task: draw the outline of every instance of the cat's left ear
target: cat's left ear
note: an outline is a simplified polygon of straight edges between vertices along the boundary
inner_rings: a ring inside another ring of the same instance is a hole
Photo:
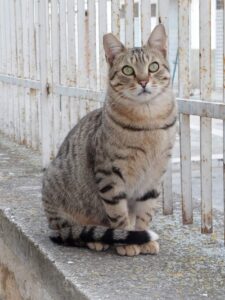
[[[105,52],[107,62],[111,65],[112,64],[115,57],[118,53],[122,52],[125,48],[123,44],[111,33],[110,33],[103,35],[103,44]]]
[[[154,29],[151,34],[148,40],[147,44],[149,47],[156,48],[162,52],[165,58],[167,54],[167,38],[165,28],[163,24],[158,24]]]

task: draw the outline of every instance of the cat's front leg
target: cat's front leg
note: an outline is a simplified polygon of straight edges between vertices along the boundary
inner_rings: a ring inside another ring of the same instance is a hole
[[[135,229],[138,230],[145,230],[149,228],[149,225],[152,220],[154,213],[156,205],[156,200],[159,196],[160,193],[156,190],[154,189],[147,192],[142,196],[136,200],[136,220]],[[140,246],[140,252],[143,254],[158,254],[159,250],[159,245],[157,241],[151,241],[147,243]]]
[[[97,172],[96,177],[96,181],[98,185],[99,195],[103,203],[111,228],[122,228],[128,230],[135,229],[134,215],[129,215],[125,185],[125,181],[120,170],[118,169],[112,168],[112,171],[99,169]],[[117,253],[121,255],[134,256],[140,253],[140,245],[124,245],[116,247]]]
[[[129,230],[133,229],[132,223],[135,224],[132,221],[132,216],[129,216],[126,194],[122,191],[119,192],[120,188],[115,186],[116,187],[112,188],[111,194],[105,195],[101,192],[100,193],[110,224],[112,228],[121,228]],[[123,246],[118,246],[117,245],[116,250],[119,255],[126,256],[134,256],[139,255],[141,250],[140,245],[121,245]]]
[[[111,228],[117,228],[130,229],[130,222],[127,201],[127,197],[126,193],[125,184],[121,171],[117,170],[116,175],[112,167],[111,171],[107,169],[99,168],[96,172],[96,182],[98,186],[99,195],[102,202],[104,206]],[[118,176],[118,171],[122,175]]]

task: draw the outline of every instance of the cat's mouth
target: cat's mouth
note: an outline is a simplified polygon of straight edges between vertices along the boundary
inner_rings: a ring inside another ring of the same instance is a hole
[[[138,96],[147,94],[151,94],[151,92],[145,89],[142,90],[142,91],[138,93]]]

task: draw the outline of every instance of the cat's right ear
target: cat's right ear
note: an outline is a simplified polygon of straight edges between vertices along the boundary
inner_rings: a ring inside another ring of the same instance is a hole
[[[164,56],[165,57],[166,57],[167,51],[167,38],[165,29],[164,25],[160,23],[154,28],[148,40],[147,45],[149,45],[151,47],[156,48],[162,52]]]
[[[125,49],[124,45],[111,33],[110,33],[103,35],[103,44],[105,52],[107,62],[108,62],[111,66],[116,55]]]

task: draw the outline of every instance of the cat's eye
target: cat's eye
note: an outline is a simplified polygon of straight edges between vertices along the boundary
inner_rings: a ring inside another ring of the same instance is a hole
[[[128,66],[124,66],[122,69],[122,71],[125,75],[129,76],[134,75],[134,69],[132,67]]]
[[[149,67],[149,71],[152,73],[156,72],[156,70],[157,72],[159,68],[159,64],[156,62],[154,62],[150,64]]]

